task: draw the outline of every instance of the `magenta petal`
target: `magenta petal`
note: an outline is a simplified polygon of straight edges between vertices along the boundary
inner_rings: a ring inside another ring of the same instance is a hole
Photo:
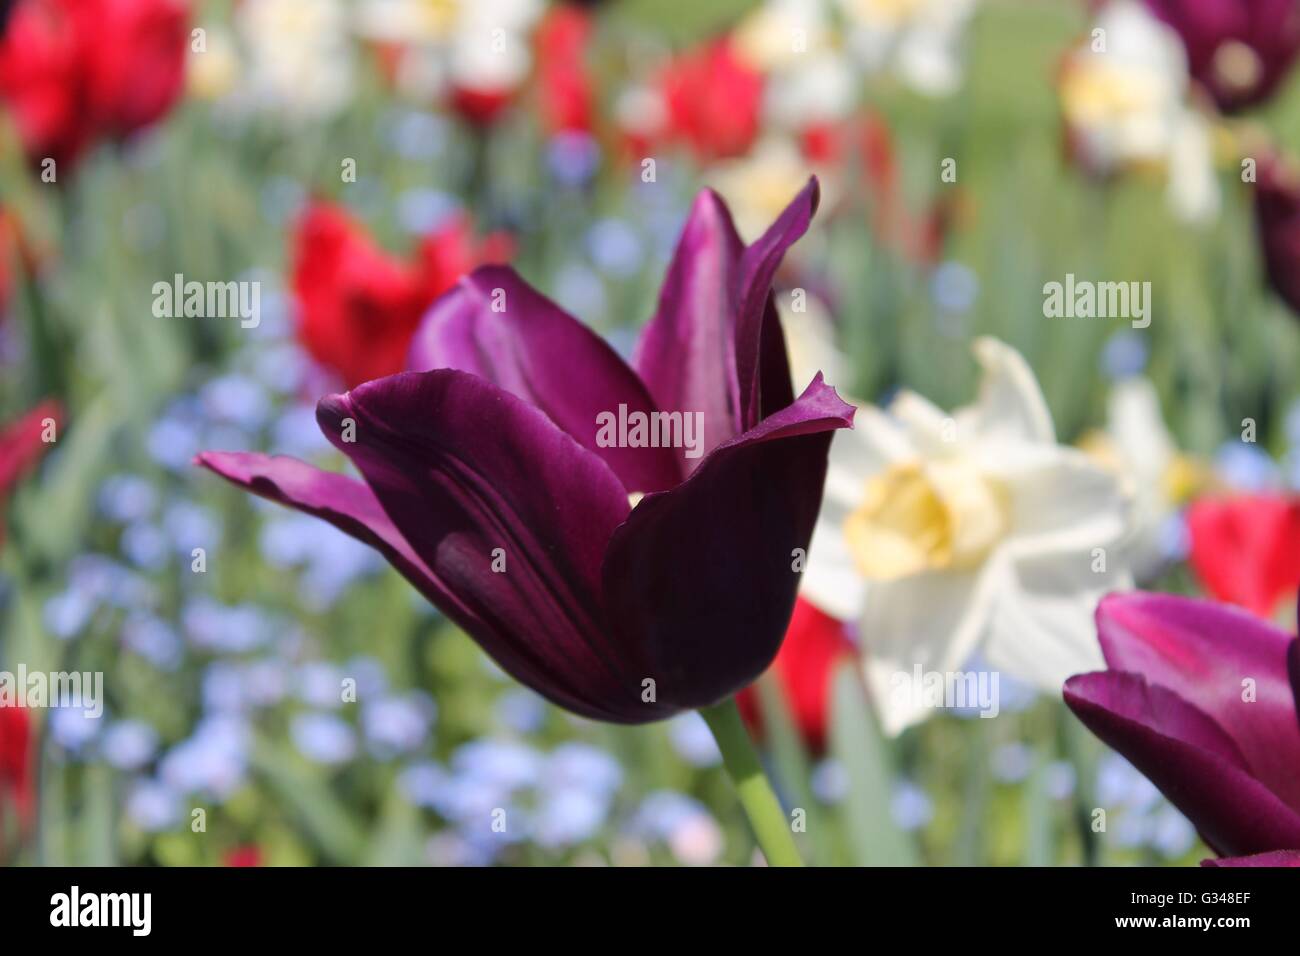
[[[1233,741],[1210,717],[1168,689],[1148,683],[1141,675],[1111,671],[1072,676],[1064,685],[1064,701],[1094,734],[1127,758],[1191,820],[1208,844],[1218,853],[1240,855],[1300,845],[1300,815],[1251,775]]]
[[[1290,643],[1287,653],[1287,663],[1288,675],[1292,690],[1297,717],[1300,721],[1300,637]]]
[[[449,369],[389,376],[319,402],[318,419],[327,437],[355,463],[394,524],[438,580],[444,595],[434,602],[473,637],[508,673],[553,701],[583,715],[611,721],[647,720],[662,716],[640,704],[639,676],[645,669],[627,648],[610,642],[600,599],[600,564],[612,531],[627,517],[629,506],[621,483],[602,460],[579,445],[538,409],[474,374]]]
[[[1280,850],[1250,855],[1203,860],[1200,866],[1209,867],[1261,867],[1284,868],[1300,867],[1300,850]]]
[[[739,308],[736,331],[736,373],[740,392],[743,427],[752,428],[762,417],[765,408],[770,408],[776,403],[764,400],[763,389],[774,385],[788,388],[789,374],[788,367],[784,368],[784,345],[774,310],[769,317],[768,306],[775,275],[788,249],[805,234],[819,205],[820,193],[818,181],[813,177],[762,236],[745,250],[742,257],[738,292]],[[781,370],[764,384],[764,380],[769,369]],[[780,359],[769,353],[779,349]]]
[[[655,679],[659,700],[675,708],[696,708],[718,702],[752,681],[770,664],[780,646],[793,606],[800,575],[794,570],[795,550],[807,548],[820,503],[832,430],[851,425],[853,411],[818,376],[798,401],[745,434],[715,449],[686,481],[673,490],[644,498],[613,536],[604,563],[604,593],[612,624],[628,642],[642,648],[649,666],[643,677]]]
[[[1295,694],[1288,676],[1288,648],[1295,642],[1291,635],[1235,607],[1186,597],[1136,592],[1106,596],[1097,607],[1097,624],[1102,650],[1110,668],[1144,675],[1148,681],[1166,688],[1213,719],[1233,740],[1251,773],[1300,813],[1300,722],[1297,718]],[[1247,691],[1247,681],[1253,681],[1253,701]]]
[[[415,372],[450,367],[478,375],[541,409],[577,442],[605,460],[630,492],[650,492],[671,488],[685,474],[682,453],[668,448],[600,447],[597,442],[597,416],[606,411],[617,415],[621,404],[630,412],[654,412],[654,403],[639,377],[602,338],[536,291],[509,266],[483,266],[464,278],[429,309],[413,341],[407,366]]]
[[[661,290],[657,312],[639,339],[634,365],[661,410],[704,413],[706,452],[743,431],[736,367],[735,316],[738,303],[736,296],[744,247],[723,200],[709,189],[697,196],[682,232]]]

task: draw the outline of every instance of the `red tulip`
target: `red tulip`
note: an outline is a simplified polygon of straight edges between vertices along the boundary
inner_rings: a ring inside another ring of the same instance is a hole
[[[551,9],[540,25],[537,36],[538,58],[538,79],[543,122],[550,133],[570,131],[586,132],[592,129],[593,82],[583,62],[592,30],[590,13],[571,6],[559,6]]]
[[[1300,579],[1300,500],[1267,494],[1200,499],[1187,510],[1187,521],[1191,538],[1190,563],[1205,590],[1216,599],[1240,605],[1263,617],[1271,617],[1282,598],[1294,599]]]
[[[809,749],[816,755],[825,751],[830,709],[831,682],[836,664],[855,652],[843,622],[826,614],[805,599],[798,598],[784,640],[773,666],[791,715]],[[756,689],[751,686],[737,696],[742,715],[753,730],[761,732],[762,720],[760,701]]]
[[[389,255],[339,206],[315,201],[299,222],[294,239],[293,287],[296,299],[299,337],[314,359],[336,371],[349,387],[401,371],[415,330],[428,306],[477,264],[506,261],[510,252],[507,238],[496,234],[479,243],[466,219],[458,217],[424,239],[410,263]]]
[[[0,706],[0,838],[4,832],[4,819],[6,807],[12,806],[17,815],[21,829],[26,829],[30,824],[34,806],[33,733],[28,711],[20,706]]]
[[[724,38],[676,58],[660,76],[660,88],[667,110],[670,138],[687,143],[702,162],[738,156],[747,152],[755,140],[759,129],[759,112],[763,88],[763,76],[738,57],[728,39]]]
[[[1300,171],[1274,158],[1260,160],[1255,191],[1256,225],[1268,279],[1274,290],[1296,313],[1300,315]]]
[[[450,93],[450,106],[464,119],[477,126],[488,126],[495,122],[510,104],[514,96],[514,90],[477,88],[460,85],[452,85]]]
[[[183,0],[18,0],[0,39],[0,98],[17,126],[29,158],[36,164],[50,157],[60,165],[73,163],[98,139],[121,139],[161,118],[181,94],[187,45],[188,4]]]
[[[222,861],[223,866],[235,868],[246,868],[259,867],[263,865],[262,853],[259,847],[253,843],[232,848],[223,854]]]
[[[61,418],[59,406],[52,402],[45,402],[6,427],[0,427],[0,511],[2,511],[9,492],[19,479],[29,471],[48,447],[45,437],[47,421],[53,421],[57,425]],[[0,545],[3,545],[3,524],[0,524]]]

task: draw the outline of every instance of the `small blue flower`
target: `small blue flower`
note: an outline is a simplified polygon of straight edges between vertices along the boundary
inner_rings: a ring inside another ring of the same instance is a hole
[[[169,411],[151,427],[146,437],[146,447],[152,459],[172,471],[181,471],[190,467],[192,459],[203,448],[203,435],[201,425],[195,418]]]
[[[1108,338],[1103,347],[1100,358],[1102,373],[1112,380],[1120,380],[1141,374],[1147,365],[1149,353],[1148,341],[1144,335],[1132,329],[1127,329],[1116,332]]]
[[[299,667],[296,677],[296,695],[304,702],[317,709],[337,709],[343,704],[343,683],[345,676],[341,668],[331,663],[320,661],[310,661]]]
[[[109,520],[119,524],[127,524],[145,519],[152,515],[158,503],[158,491],[148,480],[138,475],[123,474],[109,477],[101,483],[97,498],[100,511]]]
[[[608,218],[597,221],[589,230],[586,239],[588,255],[598,268],[614,277],[623,278],[635,276],[640,272],[644,263],[644,252],[640,238],[631,225],[622,219]]]
[[[934,810],[932,801],[926,792],[912,781],[899,780],[895,784],[890,806],[891,815],[897,825],[905,831],[911,831],[923,828],[932,820]]]
[[[458,777],[470,780],[477,784],[510,790],[535,786],[542,770],[543,758],[534,748],[522,743],[506,740],[487,738],[470,742],[459,747],[453,755],[451,764],[453,771]]]
[[[159,618],[143,612],[134,612],[124,621],[121,632],[121,642],[126,649],[142,657],[161,670],[172,671],[179,665],[184,653],[183,642],[171,626]]]
[[[554,749],[547,757],[542,771],[541,784],[544,788],[561,789],[571,787],[579,787],[597,793],[609,795],[618,790],[623,781],[622,767],[615,758],[605,751],[590,745],[579,742],[567,742]]]
[[[248,729],[241,719],[233,715],[220,715],[202,718],[191,737],[168,750],[159,763],[159,777],[170,787],[180,794],[200,794],[219,803],[243,785],[247,771],[248,749]]]
[[[438,809],[446,804],[446,796],[451,779],[446,770],[433,761],[422,761],[408,766],[398,776],[397,783],[406,799],[416,806],[428,809]]]
[[[205,384],[199,392],[198,397],[208,418],[213,421],[231,423],[247,430],[258,430],[267,420],[270,410],[269,398],[263,386],[253,379],[238,374],[229,374],[211,380]]]
[[[164,532],[155,525],[147,521],[135,521],[123,531],[120,542],[120,550],[130,563],[139,568],[153,571],[160,570],[166,566],[170,554],[169,541]]]
[[[310,760],[327,765],[336,765],[348,762],[356,753],[355,733],[350,725],[336,715],[318,712],[295,715],[291,723],[291,736],[299,751]]]
[[[515,688],[502,694],[496,703],[496,713],[498,720],[508,728],[520,734],[534,733],[542,727],[545,718],[546,708],[545,701],[533,691],[525,688]]]
[[[979,291],[979,279],[973,270],[961,263],[954,261],[948,261],[935,268],[930,279],[930,291],[935,304],[942,312],[958,315],[968,312],[976,301]]]
[[[679,715],[668,722],[668,732],[672,746],[679,756],[689,764],[696,767],[711,767],[720,763],[721,755],[715,740],[704,719],[694,710]]]
[[[49,716],[50,736],[59,747],[70,754],[79,755],[98,737],[102,724],[101,719],[91,716],[89,712],[77,707],[55,707],[50,709]]]
[[[1153,847],[1165,857],[1181,857],[1191,850],[1196,841],[1195,827],[1173,806],[1165,805],[1154,815],[1150,841]]]
[[[546,148],[547,165],[554,179],[560,184],[567,187],[577,187],[588,183],[599,167],[601,152],[599,145],[590,135],[579,131],[560,132],[551,139]]]
[[[1236,441],[1229,441],[1221,445],[1215,456],[1215,467],[1226,484],[1248,491],[1263,491],[1275,489],[1281,484],[1278,466],[1270,456],[1253,444]]]
[[[567,787],[546,793],[532,819],[533,837],[539,845],[551,849],[576,845],[598,834],[608,816],[611,801],[608,795],[577,787]]]
[[[179,823],[181,812],[179,796],[165,785],[154,780],[144,779],[137,782],[131,789],[126,802],[126,813],[133,823],[145,832],[154,833],[169,829]]]
[[[55,595],[46,601],[43,610],[43,619],[45,627],[53,636],[60,640],[68,640],[80,634],[89,623],[97,607],[97,603],[91,595],[81,591],[68,590]]]
[[[370,751],[377,759],[388,759],[397,755],[414,752],[424,745],[436,715],[436,708],[431,698],[420,692],[411,692],[401,696],[390,696],[364,705],[362,711],[362,725]]]
[[[397,197],[398,216],[403,228],[409,233],[421,236],[434,232],[443,226],[460,211],[460,203],[455,197],[443,191],[425,188],[416,188],[404,191]]]
[[[812,773],[811,784],[814,795],[825,804],[832,805],[839,803],[848,795],[848,777],[847,770],[837,758],[826,758],[816,765]]]
[[[427,161],[436,158],[444,151],[448,136],[448,123],[442,118],[429,112],[408,109],[398,111],[386,118],[387,137],[394,152],[402,158],[413,161]]]
[[[138,720],[121,720],[110,725],[104,733],[100,748],[106,762],[117,769],[126,770],[138,770],[150,761],[156,753],[159,741],[157,731],[150,725]]]

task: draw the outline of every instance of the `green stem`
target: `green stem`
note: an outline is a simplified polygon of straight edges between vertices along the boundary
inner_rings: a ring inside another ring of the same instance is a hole
[[[794,842],[790,825],[765,775],[741,718],[734,698],[700,710],[710,728],[722,754],[725,767],[732,780],[753,828],[759,845],[771,866],[803,866]]]

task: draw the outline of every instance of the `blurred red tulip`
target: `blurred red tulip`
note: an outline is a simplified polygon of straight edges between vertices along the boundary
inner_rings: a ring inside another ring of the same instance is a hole
[[[1256,224],[1268,278],[1275,291],[1296,313],[1300,315],[1300,172],[1277,159],[1269,158],[1258,163],[1255,193]]]
[[[458,85],[453,85],[450,94],[450,107],[464,119],[477,126],[488,126],[495,122],[510,104],[514,95],[514,90],[496,89],[481,89]]]
[[[261,850],[258,846],[251,844],[235,847],[225,852],[222,858],[222,866],[237,868],[244,868],[259,867],[263,865]]]
[[[0,426],[0,512],[4,507],[10,490],[32,467],[49,446],[46,440],[47,423],[51,422],[57,427],[61,420],[61,410],[56,402],[45,402],[7,426]],[[3,545],[4,527],[0,522],[0,545]]]
[[[571,131],[588,132],[592,127],[593,82],[586,68],[584,60],[592,29],[591,15],[576,7],[560,6],[551,9],[541,23],[537,36],[538,58],[538,80],[543,122],[550,133]]]
[[[1190,563],[1205,590],[1214,598],[1246,607],[1261,617],[1270,618],[1282,598],[1294,600],[1300,580],[1300,499],[1266,494],[1253,494],[1231,497],[1203,498],[1192,504],[1186,513],[1191,540]]]
[[[29,158],[34,164],[50,158],[60,165],[74,163],[92,143],[102,138],[121,139],[160,119],[181,94],[187,46],[188,4],[183,0],[17,0],[0,40],[0,98],[16,124]]]
[[[315,201],[300,220],[294,237],[293,278],[299,339],[317,361],[338,373],[349,387],[403,370],[414,331],[428,306],[478,264],[505,262],[510,256],[509,238],[497,233],[479,242],[468,219],[459,216],[424,238],[411,261],[404,261],[381,250],[364,228],[337,205]]]
[[[797,601],[782,645],[773,665],[792,717],[810,751],[819,755],[825,751],[830,707],[831,682],[836,664],[854,654],[854,646],[847,636],[844,623],[826,614],[800,596]],[[737,698],[742,715],[751,728],[758,732],[762,727],[761,706],[756,688],[751,686],[740,693]]]
[[[702,163],[742,155],[754,144],[759,128],[759,112],[763,89],[763,75],[742,61],[726,37],[675,58],[660,77],[660,89],[666,105],[669,137],[687,143]]]
[[[26,829],[30,824],[34,808],[33,731],[28,711],[20,706],[0,706],[0,838],[4,832],[5,808],[12,807],[18,816],[20,829]]]

